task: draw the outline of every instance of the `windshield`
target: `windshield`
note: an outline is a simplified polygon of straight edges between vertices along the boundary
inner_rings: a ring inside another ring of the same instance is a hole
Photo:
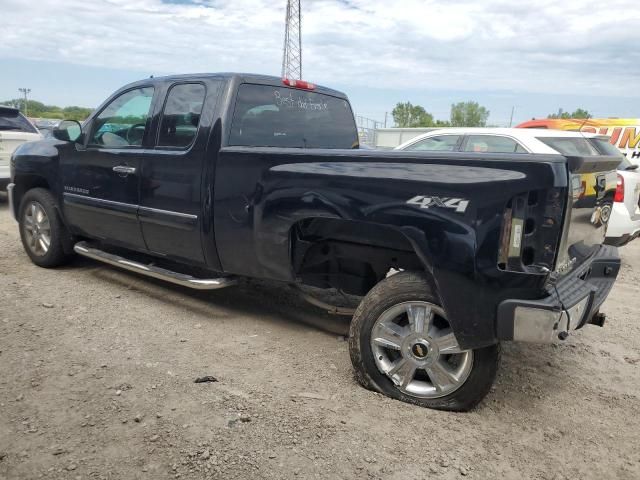
[[[229,145],[244,146],[342,149],[358,148],[359,143],[357,131],[352,111],[347,100],[310,91],[264,85],[244,84],[239,87],[229,141]]]
[[[25,117],[20,112],[11,110],[0,110],[0,131],[18,131],[32,133],[37,133],[37,131]]]

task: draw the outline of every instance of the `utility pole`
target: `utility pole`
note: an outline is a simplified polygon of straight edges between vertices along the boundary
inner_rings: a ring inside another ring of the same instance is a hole
[[[515,106],[513,106],[511,111],[511,115],[509,124],[509,128],[511,128],[512,127],[513,119],[515,111]]]
[[[27,100],[28,102],[27,96],[31,91],[31,89],[27,88],[20,88],[18,89],[23,95],[24,93],[24,114],[26,117],[28,112],[27,109]]]
[[[286,10],[285,33],[283,53],[282,72],[282,78],[286,78],[298,80],[302,79],[302,38],[301,29],[302,25],[301,20],[301,0],[288,0]]]
[[[388,112],[385,112],[384,128],[386,129],[387,127],[387,122]]]

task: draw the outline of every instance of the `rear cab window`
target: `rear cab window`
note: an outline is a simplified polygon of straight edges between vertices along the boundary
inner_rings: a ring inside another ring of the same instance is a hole
[[[358,133],[351,108],[347,100],[322,93],[283,87],[251,84],[241,84],[238,90],[229,141],[230,146],[250,146],[296,148],[350,149],[359,147]]]
[[[7,109],[0,107],[0,131],[14,131],[30,133],[38,133],[37,129],[31,124],[27,118],[18,111],[13,109]]]

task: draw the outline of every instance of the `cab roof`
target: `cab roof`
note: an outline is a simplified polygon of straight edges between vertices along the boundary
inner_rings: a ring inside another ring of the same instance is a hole
[[[147,78],[128,84],[121,89],[126,89],[138,86],[149,85],[180,81],[195,81],[207,79],[219,79],[236,82],[239,84],[244,83],[252,83],[272,86],[277,87],[292,88],[285,85],[281,77],[258,74],[225,72],[219,73],[197,73],[173,75]],[[347,97],[345,93],[326,87],[315,84],[314,93],[319,93],[326,94],[346,99]]]

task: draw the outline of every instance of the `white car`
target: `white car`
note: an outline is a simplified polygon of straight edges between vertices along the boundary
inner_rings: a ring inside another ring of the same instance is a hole
[[[5,191],[10,179],[10,158],[13,152],[19,145],[28,141],[39,140],[43,138],[36,128],[16,108],[3,106],[0,105],[0,190]]]
[[[632,240],[640,236],[640,172],[637,164],[633,164],[626,157],[618,168],[618,176],[616,192],[614,200],[613,208],[607,231],[607,236],[606,243],[618,246],[622,246],[628,243]]]
[[[618,184],[609,221],[606,243],[621,246],[640,236],[640,172],[636,171],[638,167],[625,158],[617,148],[609,143],[609,137],[588,133],[543,129],[497,128],[453,128],[435,130],[419,136],[397,147],[396,150],[415,151],[506,153],[555,154],[582,156],[619,154],[621,161],[618,170]]]

